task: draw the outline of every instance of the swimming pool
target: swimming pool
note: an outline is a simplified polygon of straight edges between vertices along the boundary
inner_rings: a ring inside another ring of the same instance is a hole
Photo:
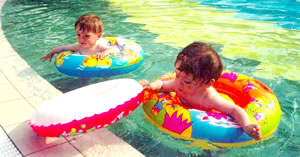
[[[260,143],[244,147],[230,148],[222,150],[223,156],[298,156],[300,148],[300,111],[298,106],[300,102],[299,94],[300,90],[300,29],[299,25],[300,13],[300,1],[263,0],[258,2],[254,1],[202,0],[161,0],[143,1],[135,0],[119,1],[115,0],[79,1],[34,1],[30,0],[23,2],[10,0],[5,3],[2,12],[2,27],[7,39],[15,50],[24,58],[31,67],[58,89],[65,92],[90,84],[103,81],[108,78],[75,78],[59,73],[53,63],[41,63],[40,57],[58,45],[76,42],[73,24],[78,17],[85,13],[92,13],[101,17],[104,24],[105,36],[118,36],[134,40],[142,46],[145,52],[146,58],[142,66],[135,71],[128,74],[112,77],[107,79],[124,78],[132,78],[138,80],[145,78],[151,81],[165,73],[173,70],[174,61],[177,54],[183,47],[195,40],[211,43],[223,59],[225,69],[245,74],[255,78],[267,85],[272,89],[279,99],[283,112],[279,128],[272,137]],[[192,147],[186,147],[190,142],[175,139],[159,131],[146,120],[140,106],[135,112],[108,128],[147,156],[207,156],[206,152],[201,149]],[[219,154],[216,152],[210,152],[213,156]]]

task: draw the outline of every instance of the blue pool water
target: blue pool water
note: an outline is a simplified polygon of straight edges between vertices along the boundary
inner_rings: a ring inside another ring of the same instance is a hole
[[[153,80],[167,72],[174,70],[174,60],[179,51],[188,44],[194,41],[200,41],[210,43],[222,57],[225,69],[251,76],[267,85],[276,95],[281,105],[282,111],[281,123],[273,136],[262,142],[243,147],[227,148],[223,149],[219,152],[213,151],[205,151],[200,148],[188,147],[192,142],[176,139],[160,131],[146,120],[141,106],[130,115],[113,125],[107,128],[147,156],[280,156],[300,156],[300,112],[299,108],[300,100],[299,96],[300,90],[300,27],[299,23],[300,13],[300,2],[288,0],[263,0],[259,1],[247,0],[153,0],[149,1],[131,0],[122,1],[114,0],[101,0],[79,1],[66,0],[40,1],[29,0],[23,1],[9,0],[4,4],[1,15],[2,28],[7,39],[15,50],[37,73],[61,91],[65,92],[82,87],[86,85],[111,79],[122,78],[144,79]],[[130,73],[108,78],[78,78],[65,75],[57,71],[53,63],[42,63],[39,58],[57,46],[77,42],[73,25],[77,18],[84,13],[92,13],[98,15],[104,23],[105,36],[117,36],[136,41],[145,50],[145,60],[142,66]]]
[[[221,10],[228,10],[237,12],[237,15],[234,17],[241,18],[246,20],[250,20],[269,21],[276,22],[279,26],[291,29],[300,29],[300,22],[299,24],[300,16],[300,1],[294,0],[261,0],[263,1],[250,0],[244,1],[246,0],[190,0],[195,1],[201,2],[202,5],[215,6]]]

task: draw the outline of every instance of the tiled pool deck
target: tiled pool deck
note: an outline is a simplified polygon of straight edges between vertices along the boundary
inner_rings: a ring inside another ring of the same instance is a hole
[[[0,25],[0,124],[23,156],[30,157],[40,157],[44,156],[63,157],[98,156],[124,156],[132,157],[143,156],[141,153],[106,129],[100,129],[87,134],[70,138],[66,138],[52,139],[39,136],[35,134],[27,123],[35,109],[37,107],[43,102],[62,93],[55,88],[45,80],[38,75],[14,50],[10,45],[4,35]],[[0,0],[0,14],[2,7],[6,0]],[[0,15],[0,24],[1,22],[1,13]]]

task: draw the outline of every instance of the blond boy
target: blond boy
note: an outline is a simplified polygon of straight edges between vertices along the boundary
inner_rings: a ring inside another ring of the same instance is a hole
[[[101,21],[99,17],[91,14],[85,14],[80,17],[76,22],[74,26],[77,34],[77,40],[78,44],[68,45],[63,45],[56,48],[49,52],[48,54],[41,57],[41,60],[44,61],[48,59],[51,61],[54,54],[56,54],[64,50],[69,50],[74,52],[78,52],[82,55],[96,55],[99,57],[98,58],[102,59],[106,56],[113,53],[119,52],[119,49],[115,47],[111,47],[107,45],[99,40],[102,37],[103,33],[103,26]]]

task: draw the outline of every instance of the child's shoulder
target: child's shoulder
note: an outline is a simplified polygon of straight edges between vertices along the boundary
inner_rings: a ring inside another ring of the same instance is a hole
[[[217,92],[215,88],[211,87],[210,87],[206,89],[205,94],[201,97],[205,98],[201,101],[204,101],[209,104],[214,104],[218,102],[222,102],[224,98]]]
[[[82,47],[78,44],[73,44],[75,45],[69,45],[73,48],[70,49],[74,52],[81,52],[82,51]]]
[[[109,43],[103,38],[99,38],[101,39],[98,39],[96,43],[98,48],[104,48],[111,47],[107,44]]]

